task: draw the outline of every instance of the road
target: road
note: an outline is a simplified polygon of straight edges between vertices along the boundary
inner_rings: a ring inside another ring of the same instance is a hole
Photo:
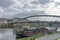
[[[51,35],[38,38],[35,40],[55,40],[55,39],[60,37],[60,34],[56,33],[58,34],[53,34]]]

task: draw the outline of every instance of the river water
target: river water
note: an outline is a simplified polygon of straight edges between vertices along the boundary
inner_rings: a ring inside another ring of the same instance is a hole
[[[16,40],[15,37],[16,39],[14,32],[13,34],[13,29],[0,29],[0,40]]]

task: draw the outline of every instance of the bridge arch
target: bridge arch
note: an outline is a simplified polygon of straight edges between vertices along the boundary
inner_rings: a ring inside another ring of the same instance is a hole
[[[20,25],[22,24],[25,25],[25,24],[30,26],[36,26],[37,25],[37,26],[45,27],[46,26],[46,27],[49,26],[49,27],[53,27],[54,26],[54,27],[59,27],[60,26],[60,16],[55,16],[55,15],[33,15],[33,16],[28,16],[28,17],[25,17],[19,20],[21,20],[15,23],[15,24],[20,24]],[[39,19],[40,20],[32,21],[32,20],[29,20],[31,18],[33,19],[34,17],[37,17],[37,19]],[[40,19],[39,18],[40,18]]]
[[[24,19],[34,17],[43,17],[41,16],[46,17],[44,16],[49,17],[60,17],[60,16],[50,15],[34,15],[30,16],[24,17]]]
[[[22,19],[29,19],[30,21],[34,20],[35,21],[40,21],[38,20],[43,21],[60,21],[60,16],[50,15],[32,15],[34,16],[29,16]]]

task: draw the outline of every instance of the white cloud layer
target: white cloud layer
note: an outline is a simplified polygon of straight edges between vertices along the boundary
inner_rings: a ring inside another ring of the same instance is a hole
[[[54,0],[54,2],[60,2],[60,0]]]
[[[0,15],[5,15],[5,16],[8,16],[9,15],[11,16],[11,15],[19,14],[19,13],[24,13],[24,12],[32,12],[32,11],[43,11],[48,14],[47,15],[59,15],[60,16],[60,0],[46,0],[44,1],[44,0],[10,0],[10,1],[8,1],[6,0],[7,2],[4,2],[5,0],[3,0],[2,2],[6,3],[5,5],[5,7],[4,6],[3,4],[0,4],[1,7],[0,7],[0,12],[1,14]],[[7,6],[8,4],[11,4],[11,5]],[[10,2],[11,1],[11,3]],[[7,3],[9,3],[7,4]],[[6,8],[4,9],[4,8]],[[31,14],[33,14],[31,13]],[[3,5],[3,6],[2,5]],[[6,6],[7,6],[7,7]],[[4,8],[3,8],[4,7]],[[0,17],[1,17],[1,16]]]
[[[4,10],[4,8],[3,10],[0,6],[0,12],[1,14]]]

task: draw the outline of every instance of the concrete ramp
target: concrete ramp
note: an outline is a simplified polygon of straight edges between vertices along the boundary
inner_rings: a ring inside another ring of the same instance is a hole
[[[60,38],[60,34],[56,33],[58,34],[54,34],[42,37],[35,39],[38,40],[55,40],[56,38]]]

